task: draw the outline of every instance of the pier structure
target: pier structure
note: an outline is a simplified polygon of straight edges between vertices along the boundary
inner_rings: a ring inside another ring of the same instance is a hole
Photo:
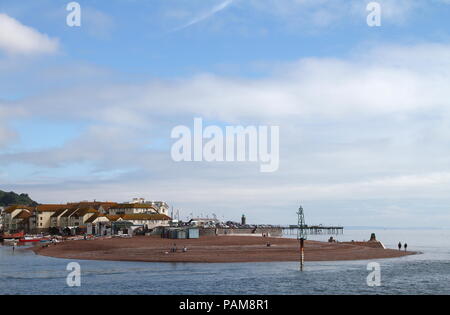
[[[344,227],[340,226],[330,226],[314,225],[308,226],[310,225],[304,225],[302,228],[303,232],[309,235],[339,235],[344,233]],[[284,234],[295,235],[298,233],[298,225],[290,225],[288,226],[281,226],[282,229]]]

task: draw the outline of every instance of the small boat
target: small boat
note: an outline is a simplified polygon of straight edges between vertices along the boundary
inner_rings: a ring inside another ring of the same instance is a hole
[[[47,240],[41,237],[33,236],[26,236],[24,237],[19,239],[19,242],[25,243],[30,242],[41,242],[43,240]]]
[[[25,237],[25,233],[24,232],[20,232],[20,233],[11,234],[5,233],[0,236],[0,238],[4,240],[13,239],[19,239]]]

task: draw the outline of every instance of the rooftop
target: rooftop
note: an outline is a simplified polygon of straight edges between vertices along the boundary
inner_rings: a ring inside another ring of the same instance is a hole
[[[156,211],[157,209],[153,206],[149,204],[135,203],[128,203],[124,204],[118,204],[114,206],[110,207],[110,209],[143,209],[141,208],[148,209],[153,209]]]
[[[30,211],[34,211],[34,208],[32,207],[20,205],[14,205],[7,207],[4,211],[7,213],[11,213],[16,210],[21,209],[25,209]]]
[[[12,219],[27,219],[32,216],[32,212],[28,210],[23,210]]]
[[[39,205],[35,208],[37,212],[55,212],[63,209],[67,209],[68,207],[68,205],[58,204],[41,204],[43,205]]]
[[[160,214],[126,214],[121,216],[123,220],[171,220],[171,218],[166,215]]]
[[[87,219],[85,223],[93,223],[97,218],[102,217],[106,217],[105,215],[98,213],[95,214],[89,218]]]

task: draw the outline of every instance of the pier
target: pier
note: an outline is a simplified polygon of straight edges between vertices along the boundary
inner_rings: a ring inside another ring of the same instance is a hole
[[[336,235],[343,234],[344,232],[344,227],[340,226],[329,226],[315,225],[309,226],[307,225],[303,228],[307,234],[312,235]],[[288,226],[281,226],[283,233],[287,234],[292,235],[297,233],[298,225],[290,225]]]

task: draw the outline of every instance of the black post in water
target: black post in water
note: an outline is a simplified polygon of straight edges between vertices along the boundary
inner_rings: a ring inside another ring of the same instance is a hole
[[[297,211],[298,216],[297,237],[300,243],[300,271],[303,271],[304,267],[304,242],[307,238],[307,226],[305,223],[304,212],[302,206],[300,206],[298,212]]]
[[[303,271],[304,267],[304,239],[302,239],[304,238],[300,239],[300,271]]]

